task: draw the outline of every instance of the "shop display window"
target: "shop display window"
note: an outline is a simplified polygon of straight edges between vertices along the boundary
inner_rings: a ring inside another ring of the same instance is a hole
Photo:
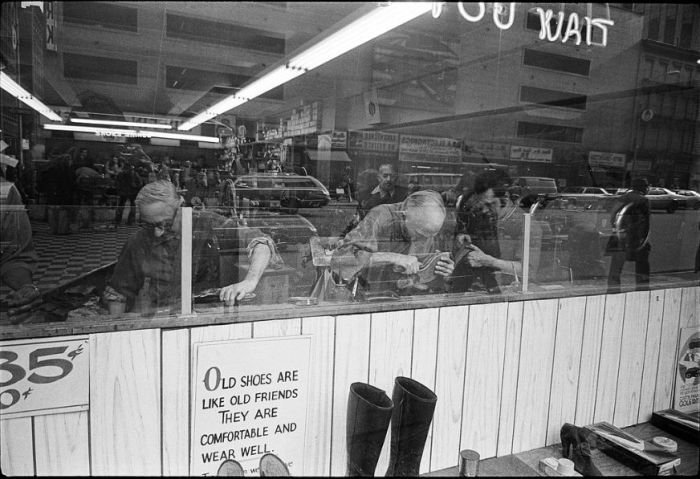
[[[623,8],[616,4],[563,5],[558,3],[246,2],[200,2],[194,11],[185,3],[57,2],[5,2],[2,8],[2,134],[4,179],[16,185],[34,237],[34,284],[58,307],[39,309],[33,321],[207,315],[217,318],[304,315],[465,304],[477,298],[525,298],[533,294],[581,295],[595,289],[613,292],[698,282],[700,196],[676,192],[700,190],[698,143],[698,19],[691,8]],[[644,224],[633,239],[628,217],[620,213],[635,197],[628,192],[643,180],[650,190],[638,193]],[[139,193],[161,183],[171,185],[169,219]],[[12,324],[7,304],[3,303],[3,322]],[[3,283],[2,298],[13,292]],[[596,194],[575,187],[596,187]]]

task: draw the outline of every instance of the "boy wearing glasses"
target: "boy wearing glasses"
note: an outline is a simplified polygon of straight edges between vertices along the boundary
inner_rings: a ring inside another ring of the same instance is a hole
[[[127,240],[105,291],[105,300],[126,300],[127,310],[132,309],[137,295],[148,279],[149,287],[148,295],[151,307],[173,304],[180,290],[181,226],[180,207],[182,200],[171,181],[159,180],[143,186],[135,200],[144,227]],[[192,255],[192,282],[197,290],[219,286],[219,272],[218,241],[223,240],[233,241],[247,251],[250,267],[242,281],[222,287],[218,297],[229,304],[242,299],[245,295],[254,291],[268,264],[278,265],[282,263],[271,238],[255,228],[240,227],[236,219],[229,219],[215,213],[204,211],[193,212]],[[217,238],[222,233],[227,237]]]

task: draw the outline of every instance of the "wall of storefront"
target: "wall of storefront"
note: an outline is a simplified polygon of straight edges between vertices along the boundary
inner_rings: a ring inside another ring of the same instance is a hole
[[[189,474],[190,436],[190,394],[193,345],[203,341],[311,335],[311,360],[306,428],[304,475],[345,475],[345,425],[348,390],[352,381],[368,382],[390,393],[395,376],[410,376],[434,390],[438,400],[431,432],[424,451],[421,472],[456,466],[459,449],[470,448],[479,451],[482,458],[505,455],[560,442],[559,429],[565,421],[580,425],[607,420],[621,427],[649,420],[652,411],[671,407],[679,328],[700,325],[700,287],[695,287],[554,299],[506,302],[355,315],[314,317],[172,329],[150,329],[89,335],[90,365],[90,398],[88,411],[1,420],[0,453],[2,471],[9,475],[185,475]],[[387,469],[388,440],[376,470],[379,476]]]

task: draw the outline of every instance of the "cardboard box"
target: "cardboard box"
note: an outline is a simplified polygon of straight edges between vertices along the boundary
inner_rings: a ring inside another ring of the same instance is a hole
[[[617,460],[645,475],[669,475],[674,474],[674,468],[682,463],[680,457],[659,447],[647,441],[643,441],[606,422],[600,422],[584,427],[595,434],[598,449]]]
[[[656,426],[672,434],[700,446],[700,418],[696,415],[692,415],[681,412],[674,409],[667,409],[665,410],[657,411],[652,414],[651,423]]]

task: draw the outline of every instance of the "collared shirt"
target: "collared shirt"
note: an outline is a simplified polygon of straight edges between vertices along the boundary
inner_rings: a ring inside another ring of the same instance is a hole
[[[437,242],[436,238],[419,238],[412,241],[405,226],[405,220],[401,209],[402,203],[380,205],[372,209],[358,225],[346,235],[341,246],[334,252],[331,262],[332,269],[338,272],[344,280],[350,279],[357,273],[370,284],[383,282],[398,275],[393,271],[393,265],[387,265],[370,267],[371,255],[377,252],[390,252],[415,256],[420,260],[422,256],[433,253]]]
[[[156,237],[145,229],[141,229],[129,238],[120,255],[108,285],[125,296],[130,304],[149,278],[149,293],[151,305],[166,305],[179,296],[181,269],[181,240],[179,232],[170,232],[160,237]],[[258,244],[265,244],[270,249],[272,256],[270,263],[273,267],[282,263],[271,238],[257,229],[240,226],[236,219],[229,219],[215,213],[204,211],[193,211],[192,268],[192,281],[195,291],[219,286],[219,250],[222,243],[227,250],[246,250],[249,257]]]

